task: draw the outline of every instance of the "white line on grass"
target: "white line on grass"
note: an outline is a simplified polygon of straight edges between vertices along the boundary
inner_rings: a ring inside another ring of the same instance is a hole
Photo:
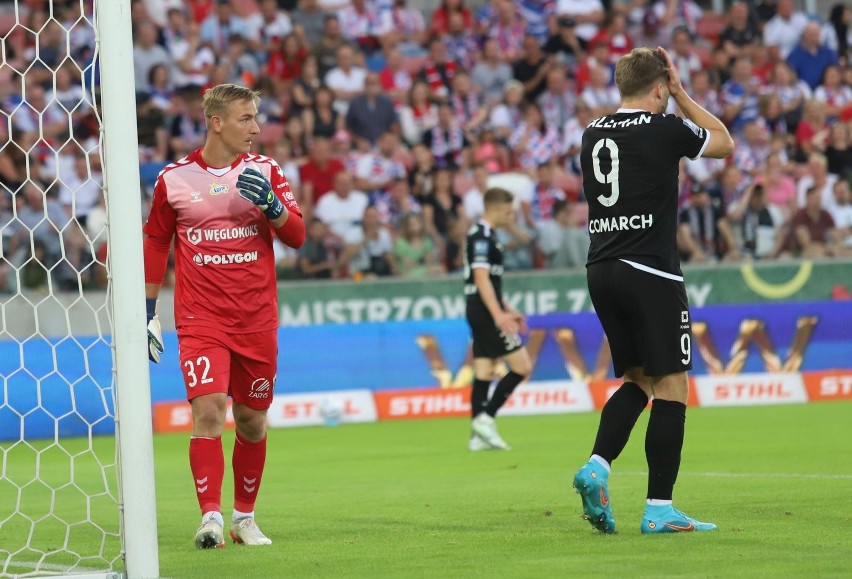
[[[744,473],[722,472],[680,472],[678,476],[716,477],[721,478],[754,478],[787,479],[850,480],[852,480],[852,474],[830,474],[808,473]],[[647,471],[626,471],[624,472],[616,471],[616,474],[630,476],[648,476]]]
[[[89,577],[102,579],[108,577],[120,577],[120,573],[113,571],[106,571],[98,568],[77,566],[63,565],[51,563],[39,563],[13,560],[8,566],[10,568],[20,568],[38,571],[57,572],[65,572],[69,573],[76,579],[84,579]]]

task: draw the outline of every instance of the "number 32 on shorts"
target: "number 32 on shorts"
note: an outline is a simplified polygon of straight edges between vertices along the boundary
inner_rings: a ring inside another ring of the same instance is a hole
[[[210,369],[210,359],[206,356],[199,356],[194,362],[190,358],[182,363],[186,371],[187,381],[187,387],[192,388],[199,384],[207,384],[213,382],[213,378],[208,376]]]

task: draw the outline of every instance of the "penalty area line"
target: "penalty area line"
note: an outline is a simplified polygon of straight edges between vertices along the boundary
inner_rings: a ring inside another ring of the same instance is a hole
[[[830,474],[808,473],[745,473],[723,472],[680,472],[678,476],[712,477],[719,478],[754,478],[777,479],[805,479],[828,480],[852,480],[852,474]],[[637,476],[648,476],[648,471],[632,471],[620,472],[616,471],[616,475]]]

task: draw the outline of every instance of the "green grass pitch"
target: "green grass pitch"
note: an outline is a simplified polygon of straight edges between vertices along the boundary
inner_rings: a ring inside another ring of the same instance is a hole
[[[601,575],[643,577],[831,577],[852,575],[852,467],[850,452],[852,403],[841,402],[804,405],[721,409],[689,409],[683,462],[674,503],[690,515],[719,524],[717,532],[647,537],[638,533],[646,483],[643,441],[648,412],[644,413],[625,452],[616,463],[609,483],[619,531],[615,536],[598,535],[580,516],[580,501],[569,486],[574,471],[586,460],[598,421],[598,414],[499,419],[500,431],[515,450],[470,454],[466,449],[468,421],[457,419],[271,431],[268,460],[257,512],[259,525],[275,541],[271,547],[253,549],[229,544],[225,550],[197,551],[191,542],[199,518],[187,458],[187,435],[158,436],[155,441],[161,575],[173,578],[250,576],[255,579],[282,577],[553,577]],[[0,549],[8,549],[21,540],[10,528],[0,528]],[[223,497],[227,506],[232,496],[232,480],[227,472]],[[224,436],[228,456],[233,443],[233,433]]]

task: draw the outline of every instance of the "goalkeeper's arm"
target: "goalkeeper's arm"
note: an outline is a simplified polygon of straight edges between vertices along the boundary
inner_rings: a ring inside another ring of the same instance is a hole
[[[156,307],[161,285],[166,272],[171,243],[176,229],[177,215],[168,202],[165,183],[160,176],[155,186],[152,207],[144,227],[145,237],[143,242],[147,324],[149,352],[149,359],[158,363],[164,350],[161,327],[156,314]]]
[[[161,326],[156,311],[158,301],[157,297],[148,297],[150,287],[156,288],[155,292],[159,294],[159,285],[155,286],[152,284],[146,284],[146,305],[147,327],[148,347],[149,359],[156,363],[160,363],[160,356],[164,350]]]
[[[164,351],[161,326],[157,314],[157,303],[162,281],[167,266],[169,251],[169,245],[163,246],[150,236],[146,236],[144,243],[144,257],[146,282],[145,287],[148,347],[149,359],[156,363],[160,363],[160,356]]]
[[[306,236],[306,228],[303,220],[298,210],[288,209],[284,212],[287,216],[283,224],[279,225],[274,221],[271,222],[277,237],[287,246],[297,249],[301,247],[305,240]]]

